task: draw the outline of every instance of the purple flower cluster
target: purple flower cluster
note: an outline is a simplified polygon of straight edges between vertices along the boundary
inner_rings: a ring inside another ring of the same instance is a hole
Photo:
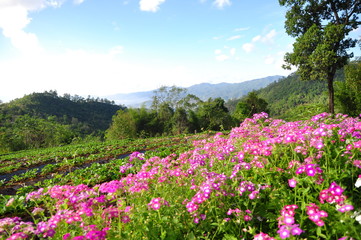
[[[35,232],[35,227],[33,223],[31,222],[23,222],[20,217],[15,217],[11,218],[6,218],[0,219],[0,237],[5,234],[9,234],[10,235],[9,240],[22,239],[27,239],[31,234],[32,236]]]
[[[227,211],[227,215],[231,216],[232,215],[236,216],[238,218],[243,218],[244,222],[251,221],[253,217],[252,216],[252,211],[248,209],[244,211],[241,210],[237,208],[235,209],[230,209]]]
[[[306,205],[307,210],[306,212],[310,220],[311,220],[318,226],[322,226],[325,224],[322,218],[324,218],[328,217],[328,213],[320,209],[316,204],[312,203],[310,203],[307,207]]]
[[[253,239],[254,240],[275,240],[275,238],[269,236],[268,234],[262,232],[260,233],[255,235]]]
[[[138,160],[137,159],[142,161],[145,160],[144,155],[144,153],[136,152],[132,152],[134,153],[130,154],[129,158],[129,162],[133,162],[134,160]]]
[[[303,231],[303,230],[299,228],[299,224],[295,224],[295,220],[294,215],[295,217],[295,210],[299,207],[296,205],[287,205],[280,211],[281,215],[278,219],[278,225],[279,229],[277,232],[282,240],[283,239],[290,237],[291,235],[295,236],[296,235],[300,235]]]
[[[160,208],[162,205],[169,206],[169,203],[165,200],[164,199],[159,197],[160,198],[154,198],[148,203],[148,207],[151,209],[156,210],[160,209]]]
[[[236,189],[241,196],[246,192],[250,192],[249,196],[248,194],[249,199],[253,199],[252,200],[259,197],[260,190],[263,190],[267,188],[268,188],[272,187],[268,185],[262,185],[258,184],[256,189],[256,185],[250,181],[243,181],[238,185],[240,186]]]
[[[334,182],[332,182],[329,188],[321,191],[319,197],[321,203],[325,203],[326,202],[331,204],[336,203],[336,207],[338,211],[343,213],[344,212],[352,211],[354,209],[353,205],[347,204],[345,204],[345,200],[348,198],[344,195],[343,196],[344,189],[342,189],[339,185]]]
[[[341,206],[344,205],[344,201],[345,201],[347,197],[344,194],[343,196],[344,189],[343,189],[338,185],[334,182],[333,182],[329,185],[331,186],[327,189],[322,190],[319,195],[320,202],[323,203],[327,202],[328,203],[335,203]]]
[[[317,179],[314,183],[321,184],[324,180],[322,176],[323,171],[319,166],[318,164],[314,164],[310,163],[310,164],[301,165],[296,171],[295,173],[298,175],[304,173],[309,176],[312,177],[316,177]]]

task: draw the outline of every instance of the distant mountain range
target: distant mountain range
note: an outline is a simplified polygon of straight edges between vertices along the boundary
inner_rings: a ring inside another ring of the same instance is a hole
[[[227,101],[231,99],[237,99],[247,94],[251,91],[256,90],[263,88],[276,81],[284,76],[274,75],[276,76],[270,76],[263,78],[246,81],[238,83],[220,83],[216,84],[204,83],[193,85],[187,88],[186,87],[187,93],[196,95],[198,97],[202,100],[206,100],[210,98],[215,98],[220,97]],[[107,99],[112,100],[117,104],[121,104],[130,107],[138,107],[144,104],[148,106],[151,101],[154,91],[145,91],[143,92],[138,92],[122,94],[118,94],[106,96]]]

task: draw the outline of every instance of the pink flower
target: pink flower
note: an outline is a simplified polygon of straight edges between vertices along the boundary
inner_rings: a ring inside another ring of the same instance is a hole
[[[327,217],[328,216],[327,212],[324,211],[319,209],[319,208],[316,204],[312,203],[311,202],[309,206],[306,206],[307,210],[306,212],[309,216],[309,219],[313,221],[317,226],[322,226],[324,225],[324,221],[321,218]]]
[[[22,232],[13,234],[8,238],[6,239],[9,240],[14,240],[23,239],[27,239],[28,237],[28,235]]]
[[[85,237],[87,238],[85,239],[94,240],[105,240],[106,238],[106,231],[97,231],[93,230],[93,231],[88,232]]]
[[[268,234],[262,232],[254,236],[253,240],[275,240],[275,238],[269,236]]]
[[[290,231],[289,229],[285,227],[282,227],[276,232],[279,233],[280,238],[283,239],[290,237]]]
[[[152,210],[156,210],[161,209],[159,208],[163,205],[169,205],[169,203],[162,198],[154,198],[148,203],[148,207],[154,209]]]
[[[14,202],[15,199],[14,198],[10,198],[6,204],[6,208],[7,207],[11,206]]]
[[[296,187],[297,183],[297,181],[293,178],[288,180],[289,187],[293,188]]]
[[[71,237],[70,233],[65,233],[67,234],[64,234],[62,239],[65,240],[69,239]]]
[[[342,207],[338,209],[338,211],[343,213],[348,211],[352,211],[354,209],[353,205],[346,205],[342,206]]]
[[[295,220],[294,222],[294,217],[292,216],[285,216],[283,220],[283,223],[286,225],[290,225],[294,224]]]
[[[248,215],[245,215],[244,217],[244,221],[251,221],[252,219],[252,217]]]

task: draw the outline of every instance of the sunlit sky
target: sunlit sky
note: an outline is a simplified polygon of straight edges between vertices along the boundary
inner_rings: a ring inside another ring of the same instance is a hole
[[[185,87],[199,83],[239,82],[274,75],[287,75],[292,72],[281,69],[285,52],[292,51],[293,39],[284,32],[285,8],[278,5],[278,0],[0,0],[0,99],[4,102],[35,92],[55,90],[60,94],[68,93],[74,95],[89,96],[106,96],[114,94],[153,90],[164,85],[169,86],[174,85]],[[352,33],[353,37],[360,38],[361,32],[360,28]]]

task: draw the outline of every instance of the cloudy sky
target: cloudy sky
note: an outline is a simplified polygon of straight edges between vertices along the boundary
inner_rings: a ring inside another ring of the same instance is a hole
[[[239,82],[274,75],[287,75],[291,73],[281,68],[284,53],[292,50],[293,39],[284,32],[284,19],[286,8],[278,6],[278,0],[86,0],[0,0],[0,100],[5,102],[33,92],[42,92],[48,90],[55,90],[60,94],[68,93],[81,95],[104,96],[121,93],[153,90],[164,85],[174,85],[185,87],[198,83]],[[361,30],[353,32],[354,36],[361,36]]]

